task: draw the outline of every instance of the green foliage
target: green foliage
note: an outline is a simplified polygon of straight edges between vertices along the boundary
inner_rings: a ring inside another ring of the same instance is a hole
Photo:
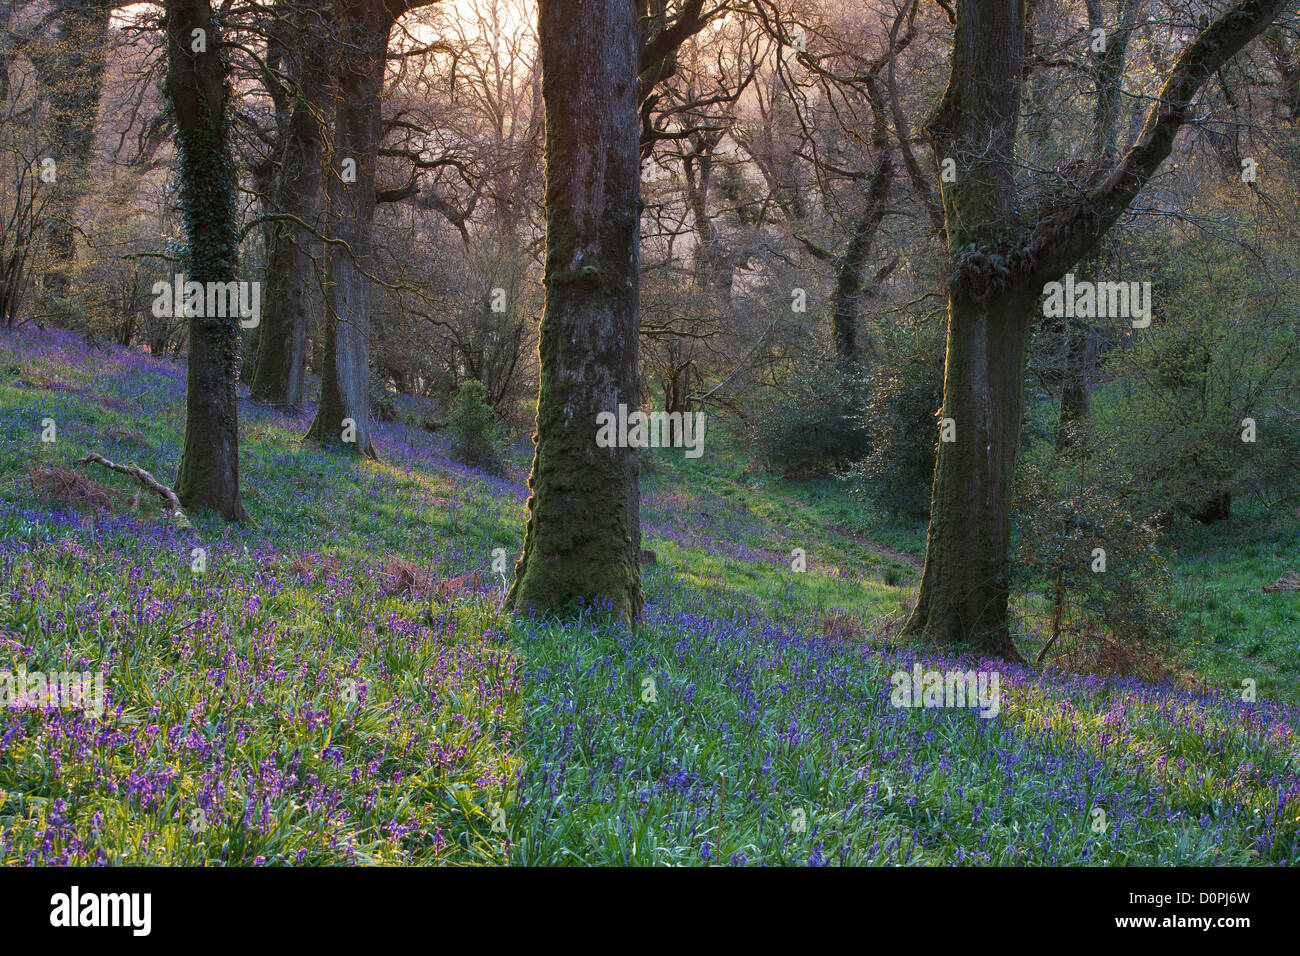
[[[1019,469],[1016,507],[1018,539],[1015,573],[1025,590],[1046,586],[1049,620],[1047,641],[1076,669],[1150,673],[1154,662],[1166,657],[1178,623],[1173,601],[1173,577],[1157,544],[1159,529],[1133,516],[1118,489],[1095,474],[1091,454],[1104,461],[1111,456],[1076,446],[1075,454],[1041,461],[1025,461]],[[1074,438],[1080,438],[1080,428],[1070,428]]]
[[[785,477],[802,478],[828,475],[861,458],[867,450],[866,432],[862,424],[863,390],[861,382],[853,376],[829,366],[819,365],[795,376],[789,391],[760,412],[752,428],[751,449],[754,457],[770,471]]]
[[[1125,491],[1136,513],[1169,512],[1208,521],[1228,517],[1231,498],[1244,494],[1283,495],[1294,492],[1300,473],[1300,299],[1293,290],[1276,285],[1266,270],[1240,256],[1225,257],[1191,242],[1176,248],[1160,282],[1160,319],[1149,330],[1132,332],[1130,345],[1109,362],[1119,382],[1103,399],[1097,420],[1115,451],[1117,466],[1135,477]],[[1254,422],[1254,441],[1247,440],[1247,419]]]
[[[850,474],[861,492],[883,509],[912,519],[928,513],[938,436],[935,413],[942,404],[943,353],[931,345],[904,350],[890,349],[868,374],[867,397],[861,421],[869,451],[854,466]]]
[[[1300,679],[1300,642],[1295,641],[1300,617],[1300,592],[1262,590],[1296,569],[1300,546],[1300,512],[1270,506],[1259,500],[1246,500],[1234,508],[1231,521],[1205,524],[1186,519],[1176,520],[1164,531],[1164,544],[1171,552],[1177,581],[1175,594],[1182,621],[1183,643],[1199,676],[1214,686],[1238,687],[1245,676],[1270,685],[1266,694],[1296,700]]]
[[[463,463],[492,474],[502,474],[504,470],[503,433],[495,419],[493,410],[487,401],[485,386],[480,381],[470,380],[461,385],[452,401],[447,428],[453,456]]]

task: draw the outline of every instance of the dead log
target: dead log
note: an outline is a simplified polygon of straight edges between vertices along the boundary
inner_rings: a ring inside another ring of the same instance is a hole
[[[147,471],[134,464],[126,465],[116,463],[98,454],[91,453],[78,460],[78,464],[94,463],[113,471],[132,477],[145,487],[159,496],[170,508],[172,516],[180,527],[187,528],[192,527],[183,510],[178,497],[173,489],[159,482]]]

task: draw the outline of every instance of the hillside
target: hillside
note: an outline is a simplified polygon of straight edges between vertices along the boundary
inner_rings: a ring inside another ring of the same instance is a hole
[[[950,661],[899,642],[897,623],[916,585],[920,532],[868,516],[833,483],[780,484],[747,473],[731,442],[693,463],[660,452],[642,474],[643,544],[658,556],[646,572],[647,614],[633,631],[594,612],[573,623],[514,620],[498,609],[504,581],[490,571],[495,548],[516,557],[523,529],[526,461],[520,456],[501,480],[454,463],[439,436],[401,423],[374,426],[379,463],[351,461],[301,444],[311,412],[294,417],[240,402],[242,488],[252,522],[239,528],[196,514],[189,529],[168,522],[136,483],[76,461],[89,452],[140,465],[166,483],[175,475],[184,410],[183,370],[133,350],[92,346],[71,333],[26,331],[0,336],[0,671],[105,671],[107,711],[0,709],[0,863],[565,863],[665,864],[976,863],[1227,864],[1292,862],[1300,844],[1300,712],[1295,703],[1300,594],[1259,594],[1297,552],[1294,523],[1263,535],[1247,514],[1236,531],[1253,544],[1226,559],[1214,539],[1181,541],[1176,565],[1183,602],[1199,610],[1181,684],[1024,671],[1001,663]],[[922,668],[998,670],[1000,712],[891,707],[892,673]],[[1230,694],[1243,672],[1258,675],[1258,701]],[[793,550],[806,552],[807,571],[791,571]]]

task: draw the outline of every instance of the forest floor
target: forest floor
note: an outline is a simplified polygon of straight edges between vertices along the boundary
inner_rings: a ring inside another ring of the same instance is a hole
[[[442,437],[401,422],[376,427],[377,462],[358,462],[300,443],[310,419],[241,403],[242,487],[251,522],[235,527],[201,515],[180,529],[130,479],[75,462],[92,451],[172,480],[183,427],[184,370],[118,347],[93,348],[71,333],[26,331],[0,336],[0,689],[6,673],[103,672],[109,697],[104,712],[10,706],[0,709],[0,863],[111,864],[596,863],[633,864],[1005,863],[1220,864],[1295,862],[1300,846],[1300,594],[1259,590],[1300,562],[1300,521],[1245,509],[1220,529],[1178,529],[1171,552],[1185,624],[1175,681],[1156,684],[949,659],[897,636],[916,585],[924,530],[878,516],[833,481],[785,483],[747,471],[739,445],[711,423],[709,453],[695,462],[661,451],[643,469],[643,544],[658,554],[646,571],[647,613],[635,628],[590,617],[568,622],[514,619],[499,609],[504,580],[489,572],[495,549],[519,553],[526,493],[523,453],[499,479],[452,462]],[[891,707],[892,673],[922,668],[998,671],[1001,706],[992,718],[968,708]],[[1241,700],[1241,678],[1257,680],[1257,700]],[[804,550],[806,571],[791,570],[795,549]]]

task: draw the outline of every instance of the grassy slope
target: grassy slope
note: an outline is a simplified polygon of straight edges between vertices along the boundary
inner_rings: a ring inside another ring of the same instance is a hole
[[[1195,668],[1211,686],[1239,687],[1245,677],[1254,680],[1263,691],[1294,703],[1300,701],[1300,594],[1261,591],[1288,571],[1300,570],[1300,515],[1270,512],[1254,502],[1236,503],[1232,520],[1204,526],[1188,522],[1174,531],[1170,540],[1178,582],[1176,596],[1183,619],[1187,655]]]
[[[645,541],[660,557],[647,574],[648,618],[634,631],[608,622],[511,622],[497,611],[494,583],[438,601],[401,560],[440,580],[489,567],[494,547],[517,553],[523,513],[522,461],[504,481],[456,466],[433,435],[394,424],[378,429],[379,464],[353,463],[300,445],[307,421],[242,407],[244,490],[255,525],[233,529],[199,518],[192,533],[163,526],[146,507],[105,516],[35,501],[26,470],[70,464],[87,450],[138,463],[168,481],[176,470],[184,385],[178,369],[129,352],[87,353],[78,340],[57,334],[0,339],[0,669],[106,669],[112,711],[103,720],[65,711],[0,712],[0,862],[634,862],[1279,862],[1296,856],[1298,712],[1276,700],[1294,693],[1295,595],[1248,604],[1241,591],[1294,540],[1251,529],[1260,551],[1213,555],[1213,585],[1222,589],[1225,620],[1205,620],[1205,633],[1225,636],[1197,651],[1211,680],[1232,680],[1257,617],[1273,622],[1249,666],[1269,665],[1258,704],[1133,683],[1001,671],[1002,714],[986,721],[972,712],[891,708],[889,675],[918,659],[872,624],[907,607],[921,532],[867,517],[830,482],[786,486],[744,473],[724,432],[710,435],[709,455],[692,462],[661,452],[644,480]],[[58,442],[40,443],[40,420],[58,422]],[[129,481],[103,473],[94,477],[130,496]],[[806,550],[808,572],[791,572],[792,549]],[[191,573],[193,549],[206,550],[207,570]],[[877,555],[862,543],[864,535],[895,551]]]

